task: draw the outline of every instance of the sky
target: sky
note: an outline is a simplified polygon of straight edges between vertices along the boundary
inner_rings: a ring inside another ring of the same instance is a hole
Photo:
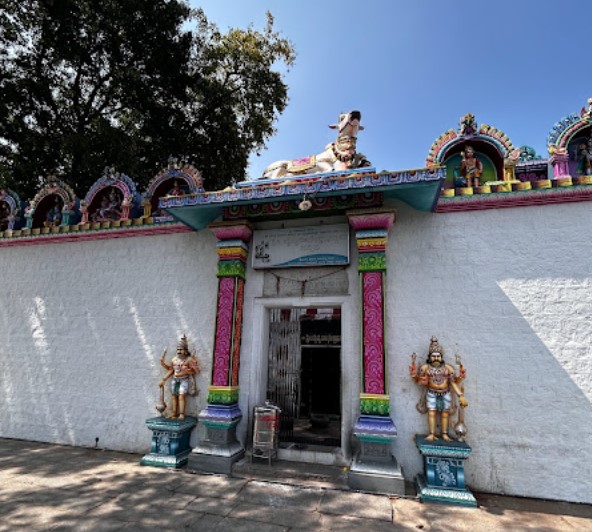
[[[486,123],[505,132],[516,146],[530,145],[541,155],[547,157],[546,138],[555,122],[572,113],[578,113],[592,94],[592,0],[565,0],[558,2],[543,0],[316,0],[190,0],[191,7],[203,7],[208,19],[221,29],[254,27],[263,30],[267,9],[275,16],[274,28],[293,43],[297,56],[296,61],[285,77],[289,90],[289,105],[276,122],[277,131],[260,156],[252,154],[248,171],[251,180],[260,177],[266,166],[277,160],[298,158],[322,152],[326,144],[335,139],[335,133],[326,126],[337,122],[339,113],[356,109],[361,111],[364,128],[358,135],[358,150],[364,153],[378,171],[392,171],[423,167],[432,142],[445,130],[458,128],[459,118],[468,112],[474,113],[478,124]]]

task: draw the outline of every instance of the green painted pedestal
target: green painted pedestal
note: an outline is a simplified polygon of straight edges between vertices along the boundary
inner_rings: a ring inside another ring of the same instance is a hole
[[[464,467],[464,462],[472,452],[471,447],[464,442],[426,441],[424,436],[416,435],[415,440],[417,446],[423,457],[425,475],[420,474],[416,478],[416,484],[418,495],[422,502],[442,503],[472,507],[477,507],[477,501],[465,484]]]
[[[183,420],[169,419],[162,417],[151,418],[146,420],[146,425],[152,432],[152,443],[150,453],[146,455],[141,459],[140,464],[149,466],[175,468],[180,468],[186,464],[191,450],[189,443],[191,431],[197,424],[197,419],[194,417],[188,417]]]

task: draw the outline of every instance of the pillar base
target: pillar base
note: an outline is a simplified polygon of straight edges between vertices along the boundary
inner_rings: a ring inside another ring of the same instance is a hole
[[[236,437],[236,427],[242,418],[242,413],[236,404],[234,405],[209,405],[198,416],[205,428],[206,433],[204,438],[193,450],[189,456],[187,469],[193,471],[227,474],[231,474],[233,464],[244,457],[245,450]]]
[[[197,419],[189,416],[185,420],[169,419],[162,417],[151,418],[146,420],[146,425],[153,432],[152,439],[151,452],[142,457],[140,464],[145,466],[149,466],[173,468],[180,468],[186,464],[191,451],[189,444],[190,435],[192,430],[197,424]]]
[[[364,461],[360,456],[356,456],[353,462],[348,475],[348,485],[353,489],[361,491],[399,495],[405,495],[405,482],[402,470],[396,459],[390,452],[390,446],[385,446],[389,454],[388,461],[382,462],[374,462]]]
[[[354,427],[353,434],[360,442],[361,447],[354,459],[348,475],[348,484],[353,489],[370,492],[405,495],[405,483],[402,470],[397,461],[391,452],[391,443],[396,436],[396,428],[390,417],[364,415],[359,418]]]

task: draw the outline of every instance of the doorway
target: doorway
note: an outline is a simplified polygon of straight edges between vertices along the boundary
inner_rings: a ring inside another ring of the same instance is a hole
[[[304,449],[310,446],[341,447],[341,308],[285,308],[270,310],[268,373],[267,399],[281,408],[280,446]]]

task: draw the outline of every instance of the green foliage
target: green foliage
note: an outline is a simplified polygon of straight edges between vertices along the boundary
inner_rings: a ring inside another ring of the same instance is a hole
[[[0,16],[0,178],[24,197],[32,197],[39,188],[40,180],[54,172],[70,183],[80,196],[84,194],[108,164],[131,176],[142,187],[164,166],[170,155],[187,157],[204,175],[206,188],[211,190],[225,187],[232,178],[244,179],[249,153],[261,149],[274,130],[273,123],[287,104],[287,90],[280,69],[292,65],[295,56],[291,43],[273,30],[273,19],[269,13],[264,31],[232,29],[224,35],[200,10],[191,10],[185,2],[172,0],[3,0]]]

